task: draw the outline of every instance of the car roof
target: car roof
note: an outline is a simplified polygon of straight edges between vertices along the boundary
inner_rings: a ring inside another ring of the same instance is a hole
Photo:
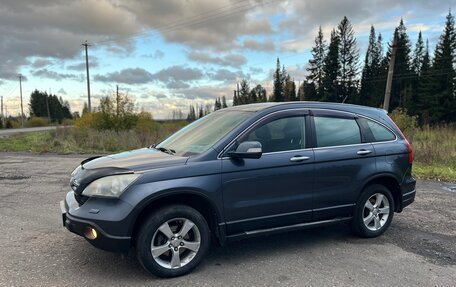
[[[326,102],[304,101],[294,101],[292,102],[271,102],[250,104],[235,106],[224,109],[225,110],[253,112],[258,112],[268,110],[277,110],[293,108],[298,108],[329,109],[349,112],[369,115],[373,115],[377,116],[386,115],[386,111],[382,109],[364,106],[350,104],[340,103]]]

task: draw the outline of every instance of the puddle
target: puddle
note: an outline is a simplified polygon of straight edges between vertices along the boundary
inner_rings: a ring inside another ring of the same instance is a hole
[[[441,188],[444,190],[450,192],[456,193],[456,186],[445,186]]]

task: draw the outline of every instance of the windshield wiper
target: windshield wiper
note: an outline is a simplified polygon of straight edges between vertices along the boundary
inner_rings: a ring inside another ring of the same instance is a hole
[[[173,155],[177,152],[175,150],[162,147],[157,147],[159,148],[152,146],[150,147],[153,148],[162,152]]]

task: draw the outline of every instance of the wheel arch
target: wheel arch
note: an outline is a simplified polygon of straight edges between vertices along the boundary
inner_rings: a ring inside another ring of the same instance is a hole
[[[358,199],[362,194],[366,187],[373,184],[379,184],[384,186],[389,189],[393,197],[394,202],[394,206],[395,212],[402,212],[401,202],[402,204],[402,195],[400,187],[399,181],[394,175],[387,173],[381,173],[383,174],[378,174],[368,179],[363,185],[359,192]]]
[[[219,228],[219,224],[222,220],[221,213],[211,199],[204,195],[200,192],[192,190],[175,190],[173,191],[164,191],[158,196],[151,196],[143,201],[133,221],[134,223],[130,231],[131,237],[132,237],[131,244],[134,245],[136,237],[140,227],[147,217],[159,208],[169,205],[178,204],[189,206],[201,213],[206,220],[212,233],[216,236],[220,244],[223,244],[225,240],[224,232]]]

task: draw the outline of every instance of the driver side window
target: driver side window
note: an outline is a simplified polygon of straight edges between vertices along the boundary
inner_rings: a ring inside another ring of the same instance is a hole
[[[293,150],[297,150],[305,148],[305,124],[304,117],[300,116],[288,117],[274,120],[258,127],[244,135],[239,141],[239,143],[246,141],[259,141],[262,145],[263,154],[264,153]]]

